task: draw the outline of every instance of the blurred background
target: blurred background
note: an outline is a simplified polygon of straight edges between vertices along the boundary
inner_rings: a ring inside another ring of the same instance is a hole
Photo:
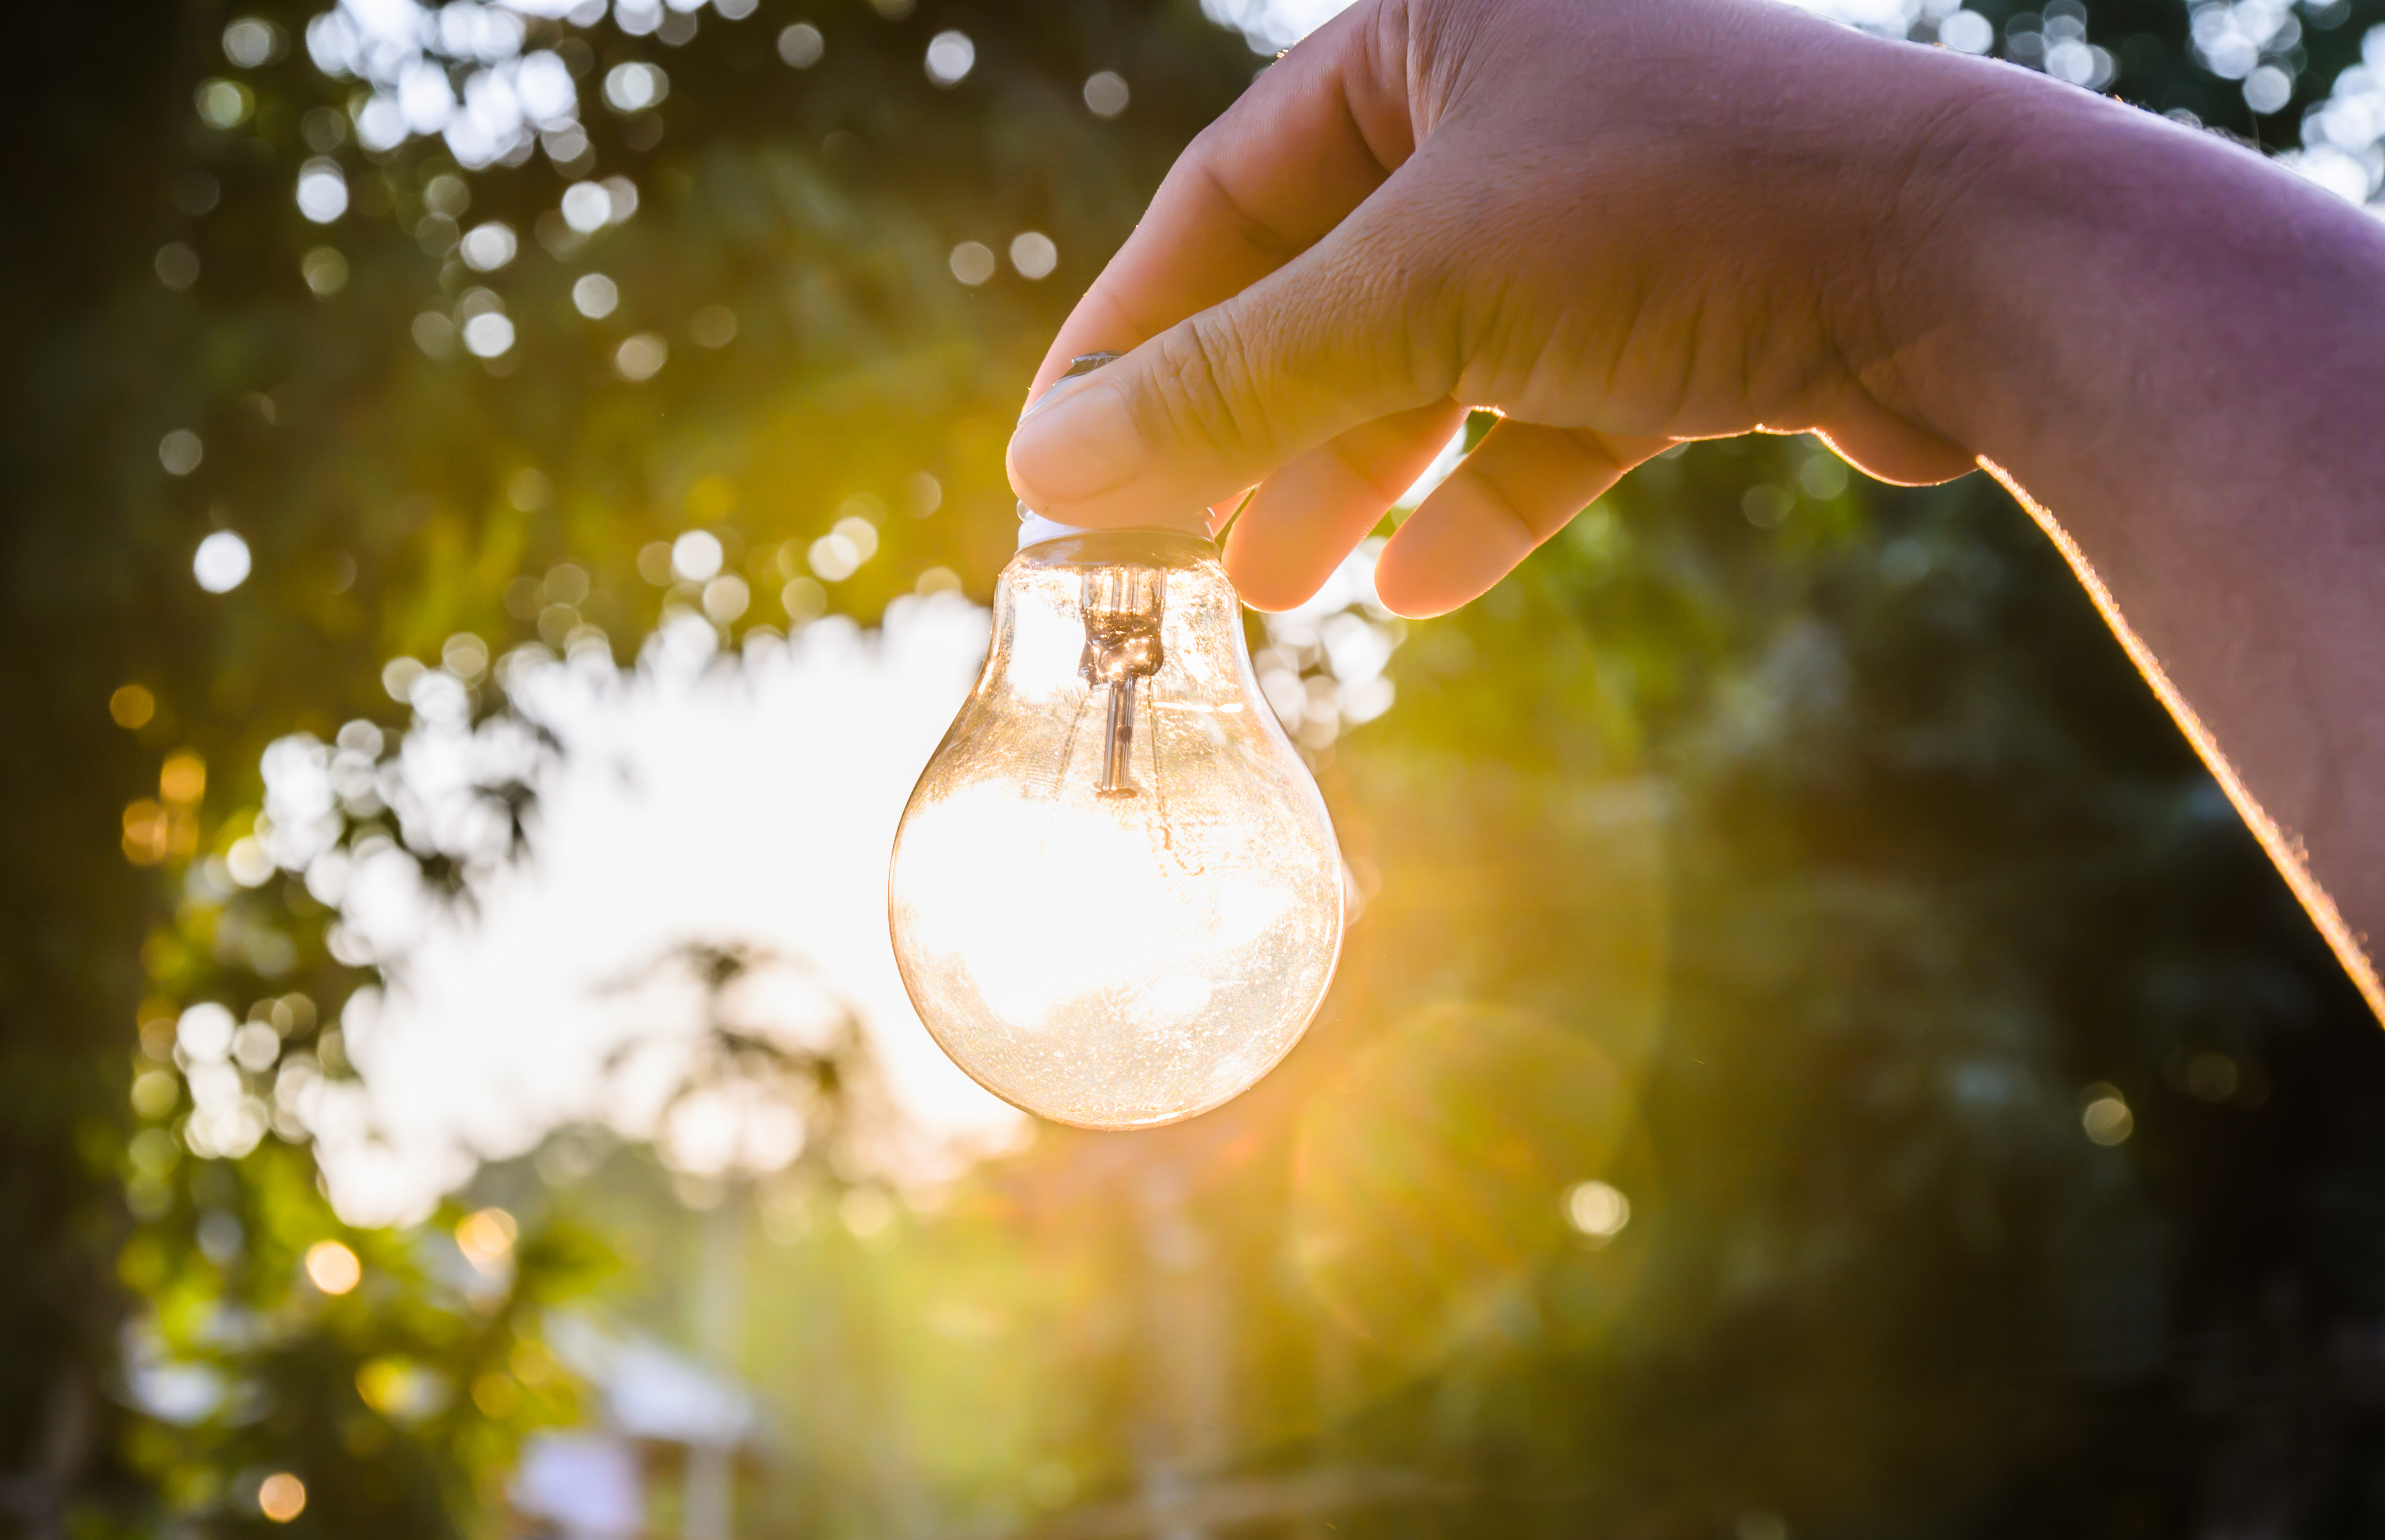
[[[1467,612],[1405,625],[1373,605],[1368,547],[1305,610],[1248,622],[1262,683],[1327,790],[1348,857],[1354,919],[1336,990],[1304,1046],[1252,1094],[1188,1125],[1122,1136],[1037,1126],[963,1081],[910,1015],[884,939],[883,863],[905,795],[973,676],[1013,523],[1001,446],[1043,343],[1181,148],[1333,0],[159,0],[16,10],[6,255],[5,943],[0,977],[0,1520],[27,1536],[1165,1537],[1401,1535],[2341,1535],[2385,1527],[2385,1039],[2052,553],[1992,484],[1884,490],[1799,438],[1704,443],[1646,466]],[[2385,178],[2385,0],[1849,0],[1842,23],[2002,58],[2251,143],[2355,203]]]

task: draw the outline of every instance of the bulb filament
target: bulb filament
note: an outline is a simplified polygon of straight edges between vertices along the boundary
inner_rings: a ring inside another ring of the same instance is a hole
[[[1130,565],[1107,565],[1086,571],[1081,578],[1080,602],[1086,639],[1079,673],[1091,684],[1109,687],[1101,789],[1103,796],[1124,797],[1136,795],[1130,770],[1138,681],[1156,674],[1164,659],[1159,631],[1165,599],[1165,572],[1154,568]]]

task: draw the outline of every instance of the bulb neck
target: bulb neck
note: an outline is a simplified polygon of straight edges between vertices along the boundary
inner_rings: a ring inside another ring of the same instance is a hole
[[[1019,526],[1017,549],[1021,550],[1052,540],[1080,536],[1132,533],[1188,536],[1204,540],[1212,539],[1204,510],[1201,520],[1110,528],[1068,526],[1030,511],[1023,503],[1018,505]]]
[[[1171,518],[1156,520],[1150,525],[1107,529],[1064,525],[1034,512],[1021,501],[1018,506],[1020,527],[1017,549],[1021,550],[1050,540],[1085,535],[1114,533],[1154,533],[1191,535],[1203,540],[1212,539],[1209,509],[1198,507]],[[1107,351],[1086,354],[1073,359],[1068,368],[1020,415],[1021,422],[1050,403],[1064,389],[1116,361],[1121,354]]]

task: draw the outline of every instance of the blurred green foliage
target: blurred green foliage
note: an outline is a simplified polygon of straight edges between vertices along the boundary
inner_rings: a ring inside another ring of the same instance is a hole
[[[45,8],[18,21],[31,93],[8,250],[6,631],[8,944],[0,956],[0,1493],[28,1534],[264,1533],[263,1475],[303,1472],[310,1498],[292,1534],[503,1534],[503,1480],[524,1434],[584,1409],[543,1338],[548,1308],[606,1285],[613,1309],[693,1344],[711,1278],[744,1279],[737,1362],[771,1405],[770,1454],[743,1476],[742,1534],[1141,1534],[1172,1521],[1276,1534],[1972,1534],[2366,1533],[2385,1517],[2377,1444],[2385,1391],[2385,1048],[2278,882],[2034,530],[1982,478],[1924,492],[1870,487],[1804,440],[1705,444],[1647,466],[1470,611],[1407,629],[1393,711],[1318,756],[1366,900],[1330,1012],[1280,1073],[1222,1113],[1152,1136],[1049,1136],[918,1212],[813,1165],[763,1186],[693,1193],[635,1149],[490,1169],[472,1191],[523,1220],[502,1269],[456,1248],[468,1203],[407,1233],[356,1234],[329,1211],[304,1146],[271,1134],[237,1160],[193,1155],[172,1077],[174,1017],[215,1000],[337,1076],[336,1007],[368,974],[326,950],[323,909],[294,878],[226,883],[224,858],[255,824],[264,744],[358,717],[403,727],[381,670],[457,634],[634,651],[664,608],[700,597],[640,571],[640,553],[693,527],[716,530],[755,597],[733,629],[788,626],[781,564],[860,494],[886,508],[880,550],[832,598],[865,622],[937,566],[983,598],[1011,540],[1000,447],[1042,342],[1189,137],[1261,62],[1183,2],[765,6],[680,42],[540,22],[534,40],[578,38],[595,175],[631,178],[638,213],[579,245],[535,236],[569,180],[543,157],[463,174],[431,139],[380,155],[313,143],[349,98],[299,43],[315,6],[274,0],[279,60],[232,68],[218,5]],[[2129,97],[2251,135],[2264,125],[2186,53],[2183,6],[2115,0],[2088,13]],[[2311,11],[2294,112],[2318,95],[2385,9]],[[1036,230],[1057,244],[1055,273],[957,282],[953,248]],[[493,361],[417,338],[486,286],[517,330]],[[191,553],[213,528],[242,535],[256,570],[228,595],[198,590]],[[598,106],[603,72],[628,59],[665,65],[670,94],[651,113]],[[310,154],[342,161],[350,211],[317,227],[290,192]],[[452,255],[457,229],[491,217],[520,233],[519,257],[484,278]],[[975,39],[975,68],[944,90],[919,65],[941,30]],[[1611,1236],[1565,1223],[1585,1181],[1630,1198]],[[192,1416],[136,1412],[141,1375],[172,1365]],[[193,111],[200,81],[235,76],[250,97],[228,127]],[[306,1262],[318,1243],[348,1247],[362,1282],[330,1295]],[[791,69],[773,40],[798,19],[819,26],[824,59]],[[1123,117],[1088,112],[1080,86],[1097,69],[1132,83]],[[639,382],[611,366],[635,335],[663,338],[668,364]],[[622,298],[601,320],[574,309],[573,283],[601,270]],[[2081,1107],[2124,1101],[2125,1142],[2091,1141]],[[302,272],[328,245],[348,277],[319,297]],[[160,465],[169,429],[205,446],[188,476]],[[110,696],[132,683],[155,710],[119,727]]]

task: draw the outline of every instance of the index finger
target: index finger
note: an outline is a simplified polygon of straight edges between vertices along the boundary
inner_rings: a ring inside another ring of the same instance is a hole
[[[1194,141],[1174,165],[1137,228],[1076,305],[1038,371],[1028,399],[1037,399],[1080,354],[1130,350],[1188,317],[1226,300],[1307,250],[1369,196],[1415,149],[1407,92],[1405,8],[1394,0],[1366,0],[1292,48]]]

